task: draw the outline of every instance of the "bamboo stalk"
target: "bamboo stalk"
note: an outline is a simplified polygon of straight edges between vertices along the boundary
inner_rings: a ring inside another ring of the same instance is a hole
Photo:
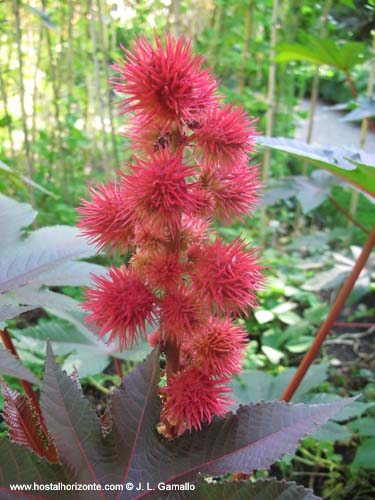
[[[272,136],[274,117],[274,109],[275,105],[274,100],[276,73],[276,63],[274,60],[276,53],[275,49],[277,41],[277,27],[278,5],[278,0],[273,0],[272,8],[271,29],[270,52],[270,63],[268,77],[268,98],[267,96],[268,107],[266,121],[266,136]],[[264,153],[262,177],[263,183],[266,185],[269,179],[270,165],[270,149],[266,148]],[[266,222],[266,209],[262,206],[260,213],[260,223],[261,231],[260,236],[262,244],[264,242]]]
[[[68,44],[67,49],[67,88],[68,104],[67,109],[69,115],[71,111],[72,100],[73,96],[73,57],[74,45],[73,30],[74,8],[74,4],[73,0],[69,0],[69,10],[68,27],[67,40]]]
[[[5,116],[7,117],[7,121],[6,125],[9,138],[12,159],[12,163],[15,168],[17,168],[17,162],[14,144],[12,133],[12,125],[11,116],[9,113],[8,104],[8,100],[5,83],[2,76],[3,72],[0,66],[0,88],[4,111]]]
[[[180,4],[179,0],[172,0],[173,11],[174,23],[174,33],[176,37],[180,36],[182,31],[181,28]]]
[[[245,85],[246,77],[246,68],[249,57],[249,50],[250,42],[252,31],[252,23],[254,4],[254,0],[249,0],[246,10],[245,22],[244,43],[240,72],[239,77],[239,94],[243,95]]]
[[[59,154],[62,148],[62,136],[61,115],[59,102],[60,96],[60,92],[57,74],[57,68],[56,57],[54,57],[54,51],[52,45],[50,30],[47,27],[46,32],[46,42],[49,65],[53,98],[53,104],[55,127],[51,127],[51,140],[53,148],[53,153],[48,175],[48,178],[51,179],[53,175],[53,170],[58,173],[60,170],[57,164],[60,163],[60,156]],[[66,166],[65,162],[62,162],[62,168],[63,176],[61,180],[62,184],[66,189]],[[44,11],[46,7],[46,0],[41,0]]]
[[[95,81],[96,95],[98,107],[98,113],[101,125],[102,133],[102,148],[104,165],[104,169],[107,174],[109,174],[109,161],[107,145],[106,140],[106,129],[104,112],[105,108],[105,104],[102,95],[101,88],[100,69],[98,55],[98,47],[96,25],[95,20],[95,16],[93,7],[92,0],[88,0],[87,2],[90,21],[90,29],[91,39],[93,47],[93,53],[95,77]]]
[[[43,35],[44,30],[42,24],[39,31],[38,46],[37,56],[33,78],[33,99],[32,97],[33,105],[32,117],[31,134],[31,140],[33,144],[36,139],[36,119],[37,111],[38,91],[37,80],[38,72],[40,67],[41,59],[41,54]],[[35,159],[35,153],[34,156]]]
[[[306,137],[306,142],[310,144],[313,136],[314,120],[316,110],[316,106],[318,98],[320,77],[320,65],[316,65],[313,80],[311,92],[308,120],[307,132]],[[319,36],[323,38],[327,35],[326,25],[333,0],[326,0],[325,2],[321,20],[321,24]],[[301,209],[300,204],[297,204],[296,217],[296,232],[299,232],[301,225]],[[308,162],[304,161],[302,165],[302,175],[307,176],[308,172]]]
[[[217,62],[218,54],[219,43],[221,31],[223,14],[223,6],[221,2],[220,4],[215,6],[214,14],[213,19],[213,29],[214,35],[211,42],[210,46],[208,50],[209,57],[207,58],[211,60],[211,64],[214,68]]]
[[[315,112],[319,89],[319,78],[320,67],[318,64],[315,69],[312,87],[312,91],[311,95],[309,112],[308,127],[306,138],[306,142],[310,145],[312,138]],[[332,0],[326,0],[325,3],[324,8],[321,19],[321,26],[319,35],[322,39],[326,36],[327,32],[326,26],[328,18],[329,13],[331,8]],[[303,170],[303,175],[307,175],[307,163],[304,163]]]
[[[300,364],[295,374],[279,400],[290,401],[299,386],[310,366],[316,357],[326,337],[335,323],[361,272],[364,267],[375,244],[375,225],[374,225],[351,272],[340,291],[332,307],[328,316],[324,322],[315,338],[313,343]]]
[[[22,125],[24,136],[24,143],[26,158],[27,169],[29,178],[32,180],[34,179],[34,168],[31,155],[28,126],[27,123],[27,117],[25,105],[25,91],[23,73],[22,37],[21,28],[19,8],[19,0],[12,0],[13,13],[15,18],[16,36],[18,60],[18,69],[20,89],[20,100],[22,120]],[[35,208],[35,199],[33,187],[28,184],[31,205]]]
[[[110,123],[111,137],[112,151],[114,158],[114,168],[118,168],[119,164],[119,159],[117,146],[113,112],[113,108],[111,100],[111,87],[109,83],[108,58],[107,38],[106,36],[102,13],[102,9],[101,0],[97,0],[97,4],[99,23],[99,29],[100,41],[102,49],[104,74],[106,82],[106,87],[107,104],[108,112]]]

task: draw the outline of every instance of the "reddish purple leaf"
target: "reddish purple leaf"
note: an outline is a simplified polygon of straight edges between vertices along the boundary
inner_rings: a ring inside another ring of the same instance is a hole
[[[0,375],[7,375],[19,378],[30,382],[34,384],[40,385],[40,380],[37,379],[35,375],[22,365],[16,357],[11,354],[8,350],[4,349],[0,345]]]
[[[248,473],[256,469],[266,469],[285,454],[293,452],[302,438],[311,433],[351,400],[342,400],[326,405],[295,405],[277,401],[241,406],[236,415],[230,414],[225,418],[217,418],[200,432],[188,433],[172,442],[167,440],[157,432],[156,426],[159,421],[161,403],[158,394],[159,372],[159,355],[155,350],[145,362],[128,375],[113,395],[111,405],[112,428],[104,438],[100,420],[85,398],[76,382],[65,374],[56,363],[49,347],[47,358],[42,405],[46,422],[59,454],[68,482],[107,484],[123,484],[123,492],[90,492],[89,496],[81,495],[83,499],[114,499],[153,498],[162,493],[149,491],[147,487],[156,488],[158,483],[174,484],[195,481],[198,474],[217,475],[230,472],[241,472]],[[125,489],[126,483],[141,484],[145,491]],[[0,447],[0,464],[5,459]]]
[[[194,490],[176,491],[172,493],[168,492],[163,496],[160,491],[157,494],[159,498],[165,498],[171,500],[212,500],[225,499],[250,500],[319,500],[319,497],[315,496],[311,490],[298,485],[294,482],[278,481],[274,479],[269,479],[265,480],[259,480],[255,482],[245,481],[230,481],[214,483],[209,483],[202,480],[193,485]]]
[[[28,397],[20,394],[16,391],[9,388],[5,383],[1,383],[4,400],[3,416],[8,429],[9,438],[14,442],[28,447],[36,452],[39,456],[47,458],[50,462],[57,463],[59,461],[53,444],[49,435],[46,434],[42,428],[39,416],[33,407]]]
[[[7,439],[2,439],[0,442],[0,499],[14,498],[21,499],[31,499],[76,500],[77,496],[72,492],[54,491],[18,491],[18,493],[10,489],[10,485],[32,485],[32,489],[34,484],[43,485],[51,483],[68,482],[65,476],[61,465],[48,463],[46,460],[39,457],[27,448],[13,443]]]

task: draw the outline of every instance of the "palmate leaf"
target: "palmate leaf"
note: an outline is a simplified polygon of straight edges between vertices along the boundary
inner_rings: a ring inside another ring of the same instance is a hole
[[[7,439],[2,439],[0,442],[0,455],[1,459],[0,466],[0,499],[15,498],[23,500],[35,499],[74,500],[78,498],[70,492],[40,492],[34,491],[26,492],[11,492],[9,484],[29,484],[33,486],[34,482],[38,484],[59,483],[60,481],[66,483],[67,479],[61,466],[57,464],[51,464],[38,456],[27,448],[13,443]]]
[[[288,153],[296,157],[307,161],[317,167],[327,170],[336,176],[351,184],[370,196],[375,199],[375,168],[373,155],[370,155],[360,150],[348,150],[341,148],[327,149],[329,148],[320,148],[292,139],[280,137],[274,138],[264,137],[257,137],[257,142],[267,147]]]
[[[22,228],[31,224],[36,216],[36,212],[30,205],[17,202],[1,194],[0,195],[0,221],[1,233],[0,256],[1,256],[5,253],[7,248],[9,248],[20,240]]]
[[[243,481],[212,483],[208,483],[200,480],[196,486],[195,490],[186,492],[174,492],[162,498],[166,498],[172,500],[216,500],[220,499],[241,500],[319,500],[319,497],[315,496],[311,490],[298,485],[293,482],[279,481],[273,479],[269,480],[259,480],[255,482]]]
[[[264,206],[272,205],[281,200],[285,200],[295,196],[300,203],[303,213],[308,213],[319,206],[327,199],[330,194],[332,186],[342,184],[341,180],[329,173],[322,170],[316,170],[309,176],[304,176],[300,175],[294,176],[290,176],[277,180],[273,179],[267,182],[267,189],[260,204]]]
[[[298,60],[308,62],[319,65],[327,65],[338,69],[342,71],[347,72],[356,65],[365,61],[372,56],[366,50],[366,44],[359,42],[350,42],[340,46],[334,41],[330,39],[317,38],[307,35],[305,44],[294,43],[292,44],[280,44],[277,48],[278,53],[275,59],[278,62],[286,62]]]
[[[28,447],[35,451],[39,456],[47,458],[50,462],[57,463],[58,461],[56,450],[49,435],[44,431],[40,421],[40,418],[33,407],[28,397],[8,387],[5,383],[1,383],[2,392],[4,397],[4,403],[3,416],[8,429],[8,434],[11,440],[15,443],[23,445]]]
[[[145,362],[128,375],[113,395],[111,405],[112,430],[103,438],[100,420],[83,396],[78,384],[61,370],[55,361],[49,347],[47,358],[42,399],[42,408],[46,423],[57,449],[68,482],[105,484],[114,483],[124,485],[129,482],[144,485],[145,491],[127,490],[120,492],[92,492],[80,495],[80,499],[114,499],[153,498],[154,494],[145,488],[156,488],[159,483],[173,484],[195,481],[199,473],[214,476],[232,472],[250,473],[255,469],[265,469],[285,454],[293,452],[301,439],[324,423],[350,400],[336,402],[326,405],[295,405],[277,401],[241,406],[236,414],[229,414],[224,418],[216,418],[199,432],[187,433],[172,442],[167,440],[157,432],[156,426],[159,421],[161,405],[157,390],[159,381],[159,354],[155,350]],[[0,448],[0,480],[4,492],[9,490],[9,477],[15,477],[8,470],[18,464],[18,448],[8,444]],[[6,460],[10,449],[12,454],[12,464]],[[57,472],[54,468],[45,472],[49,475]],[[28,452],[31,462],[35,463],[32,452]],[[23,474],[22,482],[32,481]],[[52,496],[41,496],[41,498],[56,498]]]
[[[55,226],[42,228],[31,232],[24,238],[23,228],[31,224],[37,214],[30,205],[20,203],[0,194],[0,225],[1,229],[0,252],[0,291],[1,321],[14,317],[15,309],[10,307],[24,306],[45,307],[49,304],[45,301],[51,298],[48,293],[53,294],[48,290],[43,290],[41,286],[81,286],[90,284],[92,272],[98,275],[106,271],[102,266],[75,260],[95,255],[95,248],[86,241],[82,236],[77,228],[65,226]],[[60,294],[60,303],[64,297]],[[56,307],[61,310],[61,303]]]
[[[95,332],[84,324],[84,314],[77,301],[61,293],[51,291],[47,286],[87,286],[91,284],[92,274],[99,275],[105,273],[105,267],[75,259],[95,255],[95,250],[79,232],[77,228],[65,226],[45,227],[31,232],[24,238],[23,228],[31,224],[37,214],[30,205],[19,203],[5,196],[0,195],[0,226],[2,230],[0,245],[0,328],[6,326],[3,322],[33,308],[42,307],[49,312],[62,318],[70,323],[67,327],[69,338],[54,324],[18,331],[21,358],[26,349],[44,352],[46,340],[51,339],[57,354],[69,355],[63,367],[70,370],[75,366],[81,376],[93,375],[105,369],[113,357],[134,361],[142,361],[151,351],[146,341],[131,349],[120,353],[116,344],[109,346],[95,337]]]
[[[349,121],[357,121],[374,116],[375,114],[375,100],[368,98],[361,98],[356,102],[357,108],[353,109],[340,120],[344,122]]]
[[[40,381],[26,368],[22,365],[16,357],[12,355],[9,351],[4,349],[0,345],[0,375],[6,375],[16,377],[30,382],[35,384],[40,385]]]
[[[104,370],[110,362],[112,356],[135,362],[142,362],[152,350],[149,344],[146,340],[141,341],[130,349],[118,352],[115,345],[108,346],[102,341],[97,339],[93,331],[88,330],[84,324],[81,310],[77,310],[65,315],[70,321],[44,321],[36,325],[21,329],[10,329],[18,351],[22,360],[24,352],[45,352],[46,342],[50,340],[56,355],[65,356],[63,368],[70,373],[75,367],[80,377],[94,375]],[[58,314],[62,314],[61,310]]]
[[[40,229],[32,233],[24,240],[19,241],[17,245],[3,255],[0,270],[0,292],[9,292],[27,284],[55,286],[68,285],[74,286],[87,285],[90,281],[90,272],[98,274],[105,270],[100,266],[83,262],[75,262],[71,259],[86,257],[94,253],[93,249],[89,246],[84,238],[80,237],[80,233],[77,228],[66,226],[54,226]]]

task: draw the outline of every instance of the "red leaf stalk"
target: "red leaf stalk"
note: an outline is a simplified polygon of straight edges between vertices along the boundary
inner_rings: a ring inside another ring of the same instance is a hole
[[[20,382],[25,392],[30,399],[39,417],[43,420],[43,419],[40,407],[39,402],[30,382],[27,381],[20,378]],[[17,359],[20,359],[18,355],[17,351],[9,334],[7,330],[0,330],[0,335],[4,345],[6,349],[10,351]]]
[[[51,440],[49,432],[45,423],[37,396],[32,387],[31,383],[20,378],[20,382],[28,398],[31,406],[35,411],[38,420],[40,425],[40,428],[44,434],[48,442],[48,446],[43,456],[45,456],[53,463],[58,463],[59,460],[57,454],[55,447]],[[0,330],[0,335],[4,345],[17,359],[20,359],[18,355],[17,351],[9,334],[7,330]]]
[[[123,378],[123,372],[120,360],[118,358],[114,358],[114,364],[116,371],[117,375],[119,376],[120,380]]]
[[[286,389],[280,399],[289,402],[293,396],[318,353],[325,339],[338,317],[340,312],[344,306],[346,301],[367,261],[372,249],[375,244],[375,225],[374,225],[351,272],[339,293],[334,303],[328,316],[322,325],[313,343],[303,359],[297,371]]]

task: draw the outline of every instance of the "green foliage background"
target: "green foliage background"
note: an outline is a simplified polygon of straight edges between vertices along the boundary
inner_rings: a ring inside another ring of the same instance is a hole
[[[201,52],[221,81],[221,90],[227,99],[242,104],[249,114],[258,118],[258,130],[265,132],[271,103],[274,110],[273,136],[293,137],[298,119],[307,117],[297,106],[303,98],[310,98],[316,65],[320,66],[319,98],[327,104],[343,103],[353,99],[348,82],[348,76],[361,96],[365,95],[371,67],[372,31],[374,27],[374,0],[344,0],[332,2],[325,28],[327,34],[322,38],[322,14],[328,2],[285,0],[279,1],[277,21],[277,45],[274,55],[271,49],[272,9],[276,0],[141,0],[137,1],[73,0],[13,0],[0,3],[0,192],[18,200],[31,203],[39,212],[36,225],[76,224],[75,208],[86,194],[88,185],[113,177],[129,158],[127,143],[121,132],[127,121],[116,109],[117,97],[108,81],[114,76],[111,64],[121,56],[120,44],[128,48],[136,36],[167,32],[192,38],[194,50]],[[245,375],[238,385],[270,375],[276,378],[297,365],[308,348],[345,274],[337,272],[334,281],[328,279],[338,268],[336,253],[354,259],[349,247],[362,245],[367,235],[357,227],[349,225],[345,216],[326,198],[319,206],[305,213],[296,197],[280,197],[267,207],[265,224],[260,224],[260,209],[244,221],[218,229],[229,240],[240,233],[249,241],[262,245],[268,283],[260,297],[258,310],[242,321],[248,329],[250,339],[245,362],[245,370],[262,370]],[[325,430],[326,434],[307,439],[296,455],[277,464],[273,473],[314,488],[316,492],[334,500],[370,498],[375,484],[373,449],[375,384],[371,371],[375,359],[367,354],[373,340],[373,329],[335,330],[332,340],[347,341],[353,346],[353,356],[348,360],[330,343],[321,355],[326,367],[323,382],[319,376],[309,388],[309,397],[362,394],[362,399],[347,419]],[[374,263],[366,267],[366,282],[357,288],[342,316],[342,321],[374,323]],[[271,154],[271,181],[284,181],[292,176],[313,174],[315,168],[278,151]],[[22,338],[22,330],[39,322],[40,331],[51,323],[61,328],[62,321],[50,314],[35,320],[11,320],[9,325],[16,338]],[[105,398],[116,376],[111,373],[93,375],[82,380],[89,394],[95,389]],[[361,194],[355,214],[357,220],[369,230],[374,223],[373,203]],[[349,211],[353,190],[347,185],[333,185],[328,192],[344,210]],[[25,347],[22,359],[39,376],[44,357]],[[272,61],[277,61],[275,90],[269,101],[269,69]],[[82,291],[76,287],[65,287],[58,291],[79,300]],[[263,151],[260,145],[253,162],[262,162]],[[106,265],[108,258],[98,255],[96,262]]]

